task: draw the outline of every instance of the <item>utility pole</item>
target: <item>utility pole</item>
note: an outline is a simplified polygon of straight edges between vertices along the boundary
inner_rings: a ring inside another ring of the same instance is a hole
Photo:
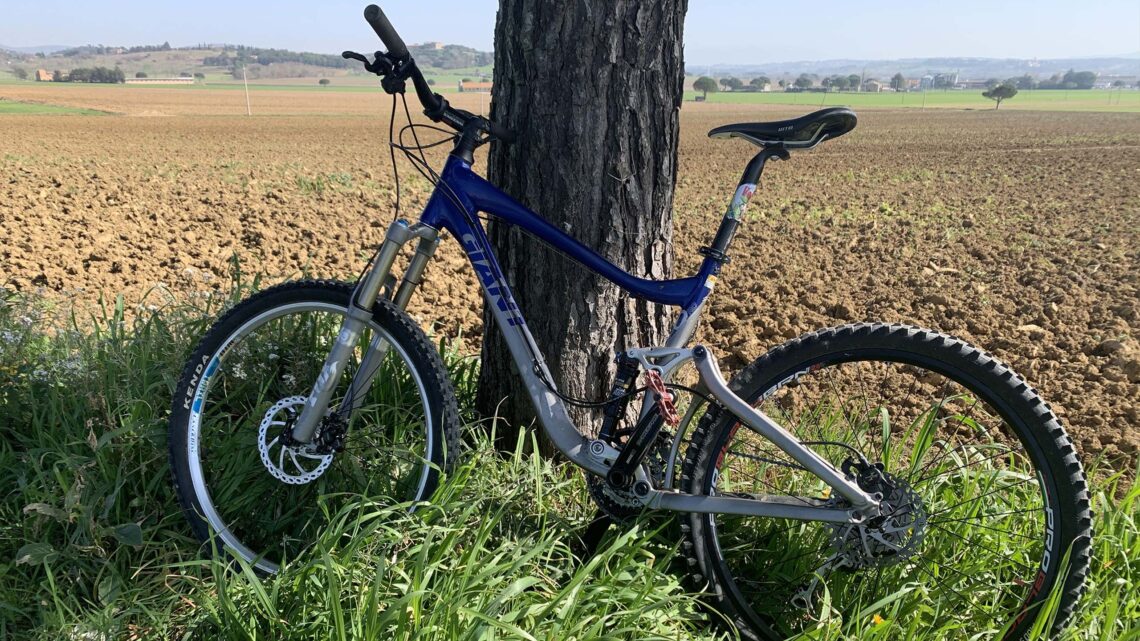
[[[247,108],[247,116],[251,116],[251,109],[247,77],[245,64],[242,68],[243,74],[243,82],[245,91],[245,95]]]

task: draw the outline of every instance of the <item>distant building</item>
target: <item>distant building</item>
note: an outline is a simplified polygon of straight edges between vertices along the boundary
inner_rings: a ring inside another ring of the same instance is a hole
[[[934,81],[935,79],[933,75],[928,74],[921,77],[919,87],[923,90],[931,89],[935,87]]]
[[[934,75],[933,82],[933,86],[936,88],[951,88],[958,84],[959,76],[957,72],[951,73],[941,73]]]
[[[862,86],[862,91],[875,93],[883,91],[887,85],[874,79],[867,79]]]
[[[38,69],[35,74],[36,81],[49,82],[53,81],[54,77],[52,72],[42,69]]]
[[[193,85],[196,80],[192,77],[173,77],[171,78],[128,78],[123,81],[127,84],[143,84],[152,85],[156,84],[173,85]]]
[[[426,42],[420,45],[413,45],[416,46],[437,50],[441,50],[445,47],[444,43],[440,42]]]
[[[465,82],[461,80],[458,84],[458,92],[480,92],[487,93],[491,92],[492,86],[492,82]]]

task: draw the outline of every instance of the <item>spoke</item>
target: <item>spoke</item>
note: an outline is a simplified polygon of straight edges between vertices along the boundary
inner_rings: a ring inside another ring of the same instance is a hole
[[[930,526],[944,532],[948,533],[978,548],[983,549],[992,553],[998,557],[1005,559],[1009,562],[1029,570],[1033,569],[1032,567],[1013,560],[1008,553],[1003,553],[981,544],[974,540],[951,530],[940,525],[930,524]]]
[[[948,570],[961,577],[967,582],[963,588],[972,593],[975,586],[986,580],[986,579],[968,575],[948,565],[940,565],[936,566],[940,570]],[[1007,588],[1002,588],[996,594],[999,598],[1007,595],[1018,596]],[[943,581],[939,581],[939,586],[943,585],[953,591],[961,597],[963,595]],[[928,560],[919,559],[928,568],[934,567]],[[991,615],[994,613],[992,608],[986,611]],[[938,579],[931,574],[932,578]]]
[[[931,514],[928,517],[928,521],[939,515],[944,514],[960,506],[975,502],[1004,490],[1024,484],[1033,480],[1032,478],[1027,478],[1019,481],[1002,486],[989,491],[986,493],[972,499],[965,500]]]
[[[929,476],[920,478],[912,484],[912,487],[917,487],[923,483],[973,466],[982,463],[988,462],[1014,453],[1013,450],[1006,450],[982,459],[976,459],[964,465]]]
[[[860,388],[860,393],[862,397],[864,406],[864,420],[868,421],[868,428],[870,425],[870,417],[871,411],[866,390],[864,377],[859,377],[857,378]],[[882,450],[882,446],[880,446],[880,453]],[[873,438],[872,440],[872,447],[873,445]]]
[[[928,520],[929,523],[954,522],[962,522],[970,520],[979,520],[983,518],[992,518],[1017,514],[1021,514],[1041,511],[1041,508],[1028,508],[1021,510],[1013,510],[1004,512],[984,514],[980,514],[973,517],[962,519]]]
[[[940,462],[956,450],[959,446],[955,446],[933,460],[909,478],[924,474],[934,465]],[[970,406],[967,413],[961,416],[951,435],[955,435],[960,427],[964,424],[966,420],[972,420],[973,413],[979,403],[979,399],[974,399],[974,401]],[[962,447],[967,446],[963,442]]]
[[[984,529],[1033,541],[1039,540],[1039,537],[1026,535],[1019,533],[983,525],[979,523],[974,523],[973,527]],[[976,520],[976,517],[969,519],[951,519],[943,520],[933,523],[928,522],[931,526],[936,526],[943,523],[964,523]],[[938,528],[942,530],[947,528]]]
[[[857,433],[856,426],[849,416],[847,412],[846,402],[840,399],[838,394],[835,391],[834,382],[833,384],[834,373],[828,379],[828,387],[831,391],[832,395],[840,404],[840,408],[839,408],[844,420],[848,426],[848,432],[846,433],[853,435]],[[833,373],[836,368],[832,368]]]
[[[954,588],[946,584],[926,567],[926,562],[920,559],[920,563],[915,567],[934,580],[939,587],[945,587],[955,594],[959,598],[959,602],[967,606],[971,604],[971,600]],[[986,613],[988,614],[992,614],[992,609]]]

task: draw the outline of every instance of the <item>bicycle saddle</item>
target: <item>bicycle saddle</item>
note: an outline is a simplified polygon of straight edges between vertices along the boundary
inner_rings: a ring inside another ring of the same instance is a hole
[[[834,107],[820,110],[810,114],[793,119],[767,122],[730,124],[715,128],[708,133],[711,138],[725,138],[738,137],[763,147],[777,146],[789,149],[807,149],[815,146],[824,140],[836,138],[850,132],[857,124],[856,114],[850,109],[843,107]]]

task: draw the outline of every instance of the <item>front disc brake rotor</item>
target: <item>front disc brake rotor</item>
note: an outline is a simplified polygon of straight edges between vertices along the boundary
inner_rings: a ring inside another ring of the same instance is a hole
[[[332,463],[333,454],[315,452],[313,444],[286,445],[282,443],[282,431],[303,408],[307,399],[301,395],[282,399],[269,408],[260,424],[258,442],[258,447],[261,461],[272,476],[285,483],[293,485],[307,484],[319,478]]]

